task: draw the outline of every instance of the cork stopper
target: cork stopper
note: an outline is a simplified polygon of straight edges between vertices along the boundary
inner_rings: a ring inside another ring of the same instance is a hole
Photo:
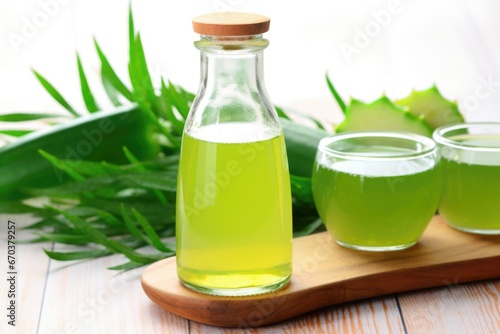
[[[242,12],[217,12],[198,16],[193,19],[193,28],[195,32],[202,35],[223,36],[238,36],[262,34],[269,30],[270,22],[270,18],[262,15]]]

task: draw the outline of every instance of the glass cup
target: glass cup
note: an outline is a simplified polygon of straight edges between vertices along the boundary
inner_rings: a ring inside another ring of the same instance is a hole
[[[316,207],[322,220],[337,243],[348,248],[367,251],[391,251],[404,249],[416,244],[436,211],[439,202],[441,186],[437,151],[435,142],[431,139],[420,135],[402,132],[353,132],[327,137],[320,141],[312,177],[313,194]]]
[[[479,234],[500,234],[500,123],[467,123],[441,127],[435,130],[433,137],[438,144],[438,148],[442,157],[441,161],[443,185],[442,196],[439,206],[439,212],[451,227],[462,231]]]

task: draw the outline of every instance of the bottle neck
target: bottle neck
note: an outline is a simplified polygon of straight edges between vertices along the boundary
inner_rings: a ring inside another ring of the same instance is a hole
[[[263,51],[268,45],[268,41],[262,38],[262,35],[252,35],[254,36],[230,37],[225,37],[203,36],[201,40],[195,43],[196,47],[201,51],[201,61],[200,76],[201,84],[208,91],[225,89],[229,88],[258,93],[265,90],[264,86],[263,63]]]

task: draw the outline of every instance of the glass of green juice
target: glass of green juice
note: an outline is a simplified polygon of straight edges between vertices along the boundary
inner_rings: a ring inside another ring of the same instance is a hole
[[[420,135],[403,132],[355,132],[335,135],[325,138],[320,141],[312,176],[312,187],[315,204],[319,214],[327,229],[338,244],[348,248],[367,251],[393,251],[407,248],[417,243],[438,207],[441,185],[439,169],[439,158],[435,142],[431,139]]]
[[[500,123],[467,123],[441,127],[435,130],[433,137],[438,144],[438,148],[442,157],[441,162],[443,186],[441,201],[439,205],[439,212],[451,227],[466,232],[480,234],[500,234]]]

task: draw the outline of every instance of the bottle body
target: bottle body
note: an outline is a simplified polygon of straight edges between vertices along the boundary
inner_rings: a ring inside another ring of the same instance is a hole
[[[178,276],[185,285],[200,292],[219,295],[247,295],[267,292],[283,286],[291,277],[292,243],[292,223],[290,181],[283,135],[273,108],[267,97],[260,75],[262,49],[249,52],[245,41],[241,41],[244,50],[212,53],[202,48],[202,77],[200,90],[190,112],[183,135],[178,181],[176,225],[177,245],[177,266]]]

